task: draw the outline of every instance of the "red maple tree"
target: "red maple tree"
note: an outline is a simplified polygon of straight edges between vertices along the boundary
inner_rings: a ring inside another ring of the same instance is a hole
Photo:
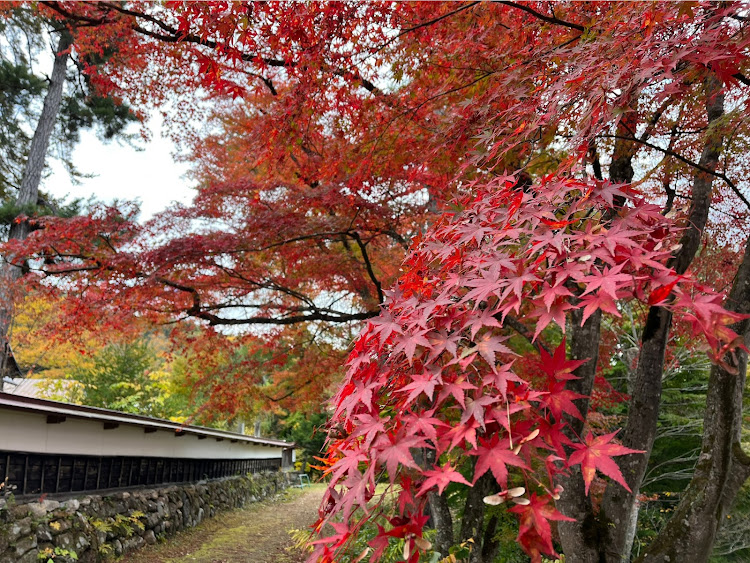
[[[750,471],[740,438],[746,355],[740,341],[747,329],[750,256],[743,251],[749,208],[743,168],[747,151],[747,17],[739,4],[554,3],[532,2],[460,3],[102,3],[40,2],[42,11],[77,23],[77,46],[94,51],[119,40],[118,56],[94,72],[99,85],[144,108],[165,103],[176,93],[184,97],[171,117],[175,126],[184,125],[198,113],[185,100],[207,97],[217,128],[208,136],[180,135],[194,150],[201,187],[194,206],[172,210],[143,227],[110,211],[74,221],[42,220],[34,236],[10,249],[12,255],[44,258],[43,270],[81,290],[80,307],[127,306],[162,319],[189,316],[214,325],[285,324],[372,320],[354,346],[347,377],[338,391],[329,447],[331,481],[319,524],[332,523],[337,534],[319,542],[316,556],[330,559],[356,534],[382,471],[400,491],[400,512],[372,545],[377,556],[394,536],[407,540],[406,559],[419,557],[426,502],[442,533],[437,542],[442,552],[454,539],[442,491],[450,482],[467,488],[467,507],[509,500],[520,520],[520,543],[534,559],[553,551],[551,520],[558,520],[559,542],[570,561],[618,561],[630,551],[639,492],[655,436],[663,372],[672,328],[703,342],[712,359],[702,461],[667,528],[640,558],[649,561],[708,557],[721,519]],[[623,432],[595,437],[586,429],[596,372],[611,350],[601,319],[617,317],[628,303],[640,305],[641,343]],[[482,510],[464,511],[462,535],[482,543]],[[594,503],[587,494],[597,471],[613,480]],[[412,249],[398,276],[401,255],[412,239]],[[719,277],[710,273],[717,263],[725,264]]]

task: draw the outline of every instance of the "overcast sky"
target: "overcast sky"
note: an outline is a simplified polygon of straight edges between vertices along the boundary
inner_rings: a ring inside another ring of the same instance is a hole
[[[146,150],[138,151],[130,146],[116,142],[102,143],[93,132],[83,131],[80,142],[73,153],[73,162],[82,173],[95,174],[93,178],[83,179],[81,185],[73,185],[68,174],[59,162],[49,161],[53,174],[44,180],[44,189],[57,197],[69,196],[88,199],[93,193],[99,201],[108,202],[115,200],[139,200],[141,204],[141,219],[145,220],[167,207],[173,201],[188,203],[193,197],[192,182],[183,176],[189,167],[183,163],[175,163],[172,154],[174,147],[170,140],[161,136],[161,117],[155,116],[147,123],[152,133],[152,141],[145,143],[139,139],[138,144]],[[138,131],[138,126],[132,126],[132,132]]]

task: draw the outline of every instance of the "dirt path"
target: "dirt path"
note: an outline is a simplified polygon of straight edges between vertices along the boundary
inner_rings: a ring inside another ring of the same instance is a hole
[[[221,514],[201,524],[193,529],[184,531],[168,539],[163,543],[141,549],[120,559],[121,563],[176,563],[180,562],[215,563],[302,563],[307,555],[293,547],[293,541],[289,534],[290,530],[303,529],[313,523],[317,516],[317,510],[323,490],[323,485],[314,485],[303,490],[292,489],[287,492],[282,500],[255,504],[245,508]]]

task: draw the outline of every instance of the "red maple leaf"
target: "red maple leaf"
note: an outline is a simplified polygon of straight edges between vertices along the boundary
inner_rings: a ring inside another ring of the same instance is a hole
[[[472,416],[484,430],[485,427],[485,407],[498,402],[498,398],[491,395],[482,395],[476,398],[466,397],[466,406],[462,415],[460,422],[462,424],[466,423]]]
[[[533,492],[527,504],[519,504],[511,508],[509,512],[517,514],[519,518],[519,533],[517,539],[531,558],[533,563],[541,563],[541,555],[545,554],[553,556],[557,556],[552,544],[552,535],[549,520],[564,521],[576,521],[557,511],[553,506],[549,505],[550,498],[546,496],[539,497]]]
[[[477,388],[466,381],[463,376],[461,376],[452,381],[444,383],[442,388],[438,397],[438,403],[441,403],[446,397],[453,396],[463,409],[465,406],[465,391]]]
[[[501,343],[509,338],[507,337],[499,337],[488,334],[476,341],[476,349],[489,365],[494,367],[495,363],[495,353],[516,355],[507,347]]]
[[[407,403],[410,403],[417,398],[423,393],[431,400],[432,400],[435,388],[440,382],[439,377],[434,374],[428,373],[419,373],[412,375],[412,381],[413,382],[401,388],[401,392],[409,392],[409,396],[407,398]]]
[[[542,396],[542,403],[546,405],[556,420],[562,419],[562,413],[566,413],[580,420],[584,420],[577,407],[572,401],[578,399],[585,398],[586,396],[565,388],[565,381],[560,381],[553,384],[546,395]]]
[[[478,456],[474,472],[473,482],[475,483],[487,470],[491,470],[494,477],[503,489],[507,488],[507,481],[508,475],[507,464],[524,469],[529,469],[526,463],[511,450],[509,441],[507,437],[500,439],[498,435],[494,434],[490,439],[480,438],[480,446],[470,451],[468,454]]]
[[[422,473],[427,479],[424,481],[417,494],[420,496],[436,486],[438,487],[438,493],[441,494],[447,485],[452,482],[461,483],[466,485],[470,485],[460,472],[456,471],[451,465],[445,464],[433,470],[427,470]]]
[[[551,356],[544,348],[540,348],[540,358],[543,371],[551,378],[562,380],[579,379],[572,372],[588,360],[568,360],[566,356],[566,341],[564,338]]]
[[[587,286],[582,296],[586,295],[598,289],[600,292],[604,292],[613,299],[617,299],[617,291],[624,285],[633,282],[633,276],[620,273],[622,265],[610,269],[605,267],[603,271],[594,270],[589,276],[585,276],[578,280]]]
[[[615,300],[608,294],[600,291],[594,294],[590,294],[583,297],[580,302],[584,307],[581,325],[582,326],[591,315],[598,309],[618,317],[622,316],[617,308]]]
[[[611,457],[644,452],[639,450],[634,450],[611,442],[619,430],[608,434],[595,437],[589,432],[586,437],[584,444],[574,444],[575,452],[571,454],[568,462],[569,466],[580,464],[585,485],[585,491],[588,495],[589,488],[597,470],[611,478],[624,487],[627,491],[631,491],[615,461]]]
[[[549,308],[540,307],[533,311],[530,316],[538,317],[533,338],[534,342],[541,332],[553,321],[560,327],[564,334],[565,330],[566,311],[574,309],[574,306],[564,299],[558,299]]]
[[[372,447],[377,452],[375,456],[378,462],[385,465],[389,474],[391,481],[395,479],[397,471],[396,471],[399,464],[405,467],[418,468],[410,452],[411,447],[412,448],[425,446],[425,442],[424,438],[412,435],[412,436],[381,435],[375,442]]]
[[[648,304],[653,306],[661,303],[667,299],[678,282],[680,278],[678,278],[665,285],[659,287],[653,290],[649,296],[648,300]]]

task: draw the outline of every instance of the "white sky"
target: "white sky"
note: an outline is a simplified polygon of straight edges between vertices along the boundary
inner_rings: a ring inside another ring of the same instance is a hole
[[[81,141],[74,150],[72,161],[79,171],[86,174],[94,174],[94,178],[84,178],[79,185],[74,185],[62,165],[50,158],[48,162],[53,173],[43,181],[45,190],[55,196],[88,199],[93,194],[97,200],[108,203],[114,200],[141,201],[141,220],[148,219],[174,201],[189,203],[193,197],[192,182],[185,177],[188,167],[186,163],[176,163],[172,155],[175,149],[173,143],[167,138],[162,137],[161,116],[155,115],[147,122],[153,137],[149,143],[138,139],[137,144],[145,150],[139,151],[128,145],[112,141],[108,143],[101,142],[92,131],[82,131]],[[139,125],[131,125],[131,132],[137,132]]]

